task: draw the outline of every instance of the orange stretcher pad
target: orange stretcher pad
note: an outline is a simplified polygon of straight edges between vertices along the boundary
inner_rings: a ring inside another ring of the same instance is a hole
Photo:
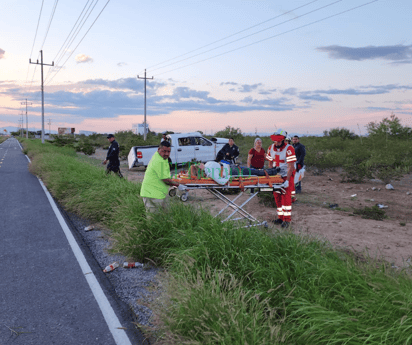
[[[252,186],[265,185],[272,188],[276,185],[283,184],[284,180],[280,175],[276,175],[272,176],[267,175],[265,176],[232,176],[226,184],[219,186],[238,187],[243,191],[245,186]],[[191,178],[184,174],[179,174],[174,178],[171,179],[183,185],[202,186],[213,186],[220,185],[217,182],[210,178]]]

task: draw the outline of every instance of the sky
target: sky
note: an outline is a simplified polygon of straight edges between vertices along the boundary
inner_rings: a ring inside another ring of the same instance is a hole
[[[21,121],[26,128],[26,109],[29,130],[40,130],[42,117],[40,49],[43,53],[45,131],[56,132],[58,127],[74,127],[77,134],[80,130],[107,133],[130,129],[144,120],[146,69],[146,117],[150,130],[160,132],[167,130],[177,132],[200,131],[210,135],[229,126],[249,134],[268,135],[281,128],[292,135],[320,135],[326,130],[345,127],[361,135],[366,135],[366,125],[374,120],[378,122],[394,113],[404,125],[412,127],[412,0],[201,0],[147,1],[125,0],[1,0],[0,29],[0,131],[17,129]]]

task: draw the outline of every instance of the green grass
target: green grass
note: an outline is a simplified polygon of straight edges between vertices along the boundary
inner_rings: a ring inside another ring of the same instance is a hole
[[[167,269],[170,275],[166,288],[170,298],[161,311],[164,328],[180,344],[386,344],[412,344],[412,282],[406,272],[388,269],[385,264],[361,263],[350,255],[335,251],[327,244],[291,233],[270,233],[257,228],[239,228],[232,222],[222,223],[206,211],[180,203],[172,203],[167,211],[147,216],[139,194],[140,185],[119,179],[115,176],[105,176],[103,169],[76,157],[74,150],[65,150],[33,141],[22,140],[32,160],[32,171],[40,175],[52,193],[67,209],[105,225],[112,230],[111,236],[115,241],[115,250],[137,260],[149,261]]]
[[[364,208],[360,209],[356,209],[352,212],[357,215],[361,215],[361,217],[366,219],[383,220],[389,217],[385,214],[385,211],[379,208],[379,207],[375,205],[371,207],[369,207],[365,206]]]

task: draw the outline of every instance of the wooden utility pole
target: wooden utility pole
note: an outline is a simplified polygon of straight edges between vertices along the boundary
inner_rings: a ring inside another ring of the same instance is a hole
[[[32,103],[28,103],[27,100],[26,98],[25,102],[21,102],[22,105],[24,105],[25,103],[26,107],[26,139],[28,139],[28,122],[27,107],[28,104],[31,105],[32,105]]]
[[[146,112],[146,80],[149,79],[154,79],[153,76],[151,78],[147,78],[146,75],[146,68],[145,71],[144,78],[143,77],[139,77],[139,75],[137,75],[137,78],[140,79],[144,79],[144,137],[144,141],[146,141],[147,135],[147,129]]]
[[[43,72],[43,67],[44,65],[49,66],[54,66],[54,62],[53,61],[51,65],[49,64],[44,64],[43,61],[43,54],[42,50],[40,51],[41,55],[41,62],[37,61],[36,63],[32,63],[31,60],[32,59],[29,59],[29,63],[32,64],[40,64],[41,66],[41,84],[42,102],[42,125],[41,138],[43,144],[44,142],[44,91]]]

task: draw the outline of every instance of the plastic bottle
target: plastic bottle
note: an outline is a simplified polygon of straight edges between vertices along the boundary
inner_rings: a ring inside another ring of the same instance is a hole
[[[114,262],[113,264],[107,266],[107,267],[102,271],[106,273],[109,272],[113,271],[115,268],[119,267],[119,263],[118,262]]]
[[[138,262],[124,262],[123,267],[126,268],[134,268],[143,267],[143,264]]]

